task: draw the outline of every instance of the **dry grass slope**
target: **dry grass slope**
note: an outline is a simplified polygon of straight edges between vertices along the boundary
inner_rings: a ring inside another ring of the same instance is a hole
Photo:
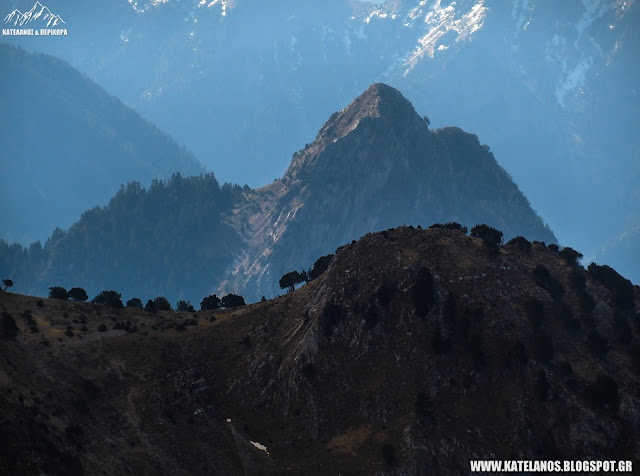
[[[555,253],[537,244],[529,251],[503,245],[496,254],[480,240],[452,230],[402,227],[368,235],[339,250],[325,274],[294,292],[269,301],[234,310],[148,313],[142,310],[42,299],[8,293],[0,294],[0,311],[14,319],[19,330],[13,338],[9,329],[0,340],[0,468],[10,474],[125,474],[457,474],[468,471],[468,459],[630,459],[640,465],[639,439],[628,437],[640,433],[640,321],[640,294],[635,287],[635,309],[614,310],[610,291],[579,268],[568,264]],[[593,308],[583,306],[585,292],[593,298]],[[564,292],[550,292],[551,277]],[[575,272],[583,276],[584,286],[576,286]],[[541,281],[540,265],[552,276]],[[265,452],[251,442],[267,446]]]

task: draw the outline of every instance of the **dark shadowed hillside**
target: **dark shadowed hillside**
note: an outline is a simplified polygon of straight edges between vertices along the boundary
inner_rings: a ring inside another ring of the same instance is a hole
[[[155,178],[167,178],[176,172],[196,176],[205,170],[192,154],[180,147],[168,136],[65,62],[48,55],[28,53],[22,49],[0,44],[0,106],[4,119],[0,128],[0,198],[3,204],[3,212],[0,218],[0,238],[12,242],[18,241],[25,244],[45,239],[55,227],[68,227],[88,208],[106,203],[122,183],[137,180],[147,185]]]
[[[456,230],[402,227],[366,236],[338,251],[326,271],[307,285],[280,298],[234,310],[185,313],[143,311],[37,298],[7,293],[0,294],[2,318],[0,389],[0,468],[11,474],[116,473],[151,474],[465,474],[472,459],[547,460],[607,459],[640,461],[638,442],[640,402],[640,291],[609,268],[592,266],[588,272],[572,263],[571,255],[521,240],[496,248]]]
[[[247,219],[247,238],[251,246],[240,266],[235,268],[230,282],[251,297],[275,294],[279,277],[285,272],[310,266],[317,256],[329,253],[341,244],[358,238],[366,233],[404,224],[425,224],[454,221],[473,226],[478,223],[486,223],[502,230],[508,238],[519,235],[555,243],[554,235],[532,208],[506,171],[497,163],[488,146],[480,144],[476,136],[453,127],[430,131],[427,123],[399,91],[384,84],[375,84],[343,110],[333,114],[321,129],[315,141],[296,153],[282,180],[258,190],[243,212]]]

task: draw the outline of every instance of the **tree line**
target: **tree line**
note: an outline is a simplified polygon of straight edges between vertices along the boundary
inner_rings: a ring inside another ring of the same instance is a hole
[[[200,310],[210,310],[222,308],[233,308],[246,305],[244,298],[240,295],[231,293],[220,298],[215,294],[204,297],[200,304]],[[149,299],[144,306],[142,300],[137,297],[129,299],[126,303],[126,307],[140,308],[150,312],[163,311],[173,311],[174,309],[167,298],[163,296],[159,296],[153,299]],[[49,288],[49,299],[70,300],[84,302],[88,300],[88,296],[86,292],[83,288],[75,287],[68,290],[60,286],[53,286]],[[92,303],[103,304],[116,308],[121,308],[125,307],[121,298],[121,294],[113,290],[103,290],[91,300]],[[194,312],[196,308],[187,300],[180,300],[176,303],[175,310],[179,312]]]
[[[300,271],[292,271],[285,274],[279,279],[279,285],[281,289],[288,289],[288,293],[294,290],[296,285],[304,282],[306,283],[318,277],[327,269],[335,254],[330,254],[321,257],[316,260],[312,268],[308,271],[304,270]]]

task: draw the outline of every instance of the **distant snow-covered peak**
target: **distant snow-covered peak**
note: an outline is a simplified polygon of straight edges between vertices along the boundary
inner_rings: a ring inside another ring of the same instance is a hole
[[[418,40],[418,45],[405,61],[406,68],[404,72],[405,77],[412,70],[423,57],[433,57],[435,52],[448,49],[451,44],[445,44],[440,41],[450,32],[455,32],[455,43],[466,40],[477,31],[482,28],[488,10],[483,0],[460,5],[453,1],[445,4],[440,0],[431,3],[424,0],[409,12],[403,24],[407,27],[416,27],[420,26],[426,31]]]

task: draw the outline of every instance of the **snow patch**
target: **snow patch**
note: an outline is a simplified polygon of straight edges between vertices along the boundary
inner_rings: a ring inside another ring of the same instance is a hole
[[[484,0],[480,0],[471,7],[469,11],[460,15],[456,10],[456,1],[442,7],[442,0],[437,0],[423,20],[428,26],[428,32],[418,40],[418,45],[405,62],[407,67],[403,75],[405,78],[424,56],[433,57],[435,52],[447,49],[449,45],[438,45],[439,40],[451,31],[457,33],[455,41],[460,42],[466,40],[483,26],[488,9],[484,4]],[[426,6],[426,0],[424,0],[408,14],[408,19],[415,20],[423,13],[422,7]]]
[[[407,26],[411,26],[413,21],[414,21],[421,17],[423,13],[423,9],[427,3],[428,0],[421,0],[418,5],[411,10],[407,16],[404,25]]]
[[[148,11],[151,8],[168,2],[168,0],[150,0],[143,6],[139,6],[138,2],[134,0],[128,0],[129,3],[136,12],[141,13]]]
[[[268,454],[267,447],[257,442],[251,441],[249,442],[256,448]]]
[[[377,9],[373,11],[364,19],[365,24],[366,23],[370,23],[371,20],[375,17],[382,19],[387,18],[391,18],[389,19],[395,20],[397,16],[396,14],[387,12],[381,9]]]
[[[226,16],[227,12],[228,4],[228,2],[224,0],[213,0],[206,6],[209,8],[213,7],[214,5],[219,4],[221,7],[221,16]]]

